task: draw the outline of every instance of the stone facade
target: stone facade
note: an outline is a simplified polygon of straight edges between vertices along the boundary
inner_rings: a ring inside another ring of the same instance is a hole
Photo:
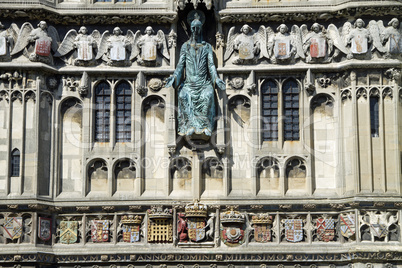
[[[131,0],[50,0],[14,1],[0,0],[2,29],[0,33],[0,262],[2,267],[52,266],[57,267],[269,267],[346,267],[402,267],[401,225],[402,101],[401,72],[402,50],[401,1],[241,0]],[[203,15],[203,39],[212,45],[218,74],[226,84],[226,91],[215,90],[216,118],[215,129],[208,141],[191,139],[177,134],[177,89],[165,87],[165,80],[175,71],[181,47],[191,33],[189,16],[196,8]]]

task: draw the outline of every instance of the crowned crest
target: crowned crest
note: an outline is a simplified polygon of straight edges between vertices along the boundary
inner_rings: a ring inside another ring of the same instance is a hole
[[[303,220],[301,219],[285,219],[284,221],[285,233],[285,237],[287,241],[292,242],[299,242],[303,240]]]
[[[4,237],[12,240],[20,238],[22,236],[23,230],[22,217],[5,217],[4,221],[3,230],[3,235]]]
[[[240,213],[239,211],[235,211],[233,207],[229,210],[227,211],[222,213],[220,218],[222,223],[243,223],[245,222],[245,218],[244,214]]]
[[[40,217],[39,218],[38,232],[38,236],[41,240],[46,241],[48,241],[51,237],[52,220],[50,218]]]
[[[316,219],[316,224],[318,239],[325,242],[333,241],[335,237],[335,220],[333,219],[329,219],[323,218],[319,217],[321,218]]]
[[[123,234],[123,241],[126,242],[132,243],[134,242],[138,242],[140,239],[140,226],[142,222],[142,216],[138,215],[123,215],[121,219],[122,228]]]
[[[271,230],[272,218],[273,217],[268,214],[260,214],[252,216],[252,217],[251,221],[253,225],[254,231],[254,238],[256,242],[263,243],[269,242],[271,239]]]
[[[140,225],[142,222],[142,216],[138,215],[124,215],[123,217],[122,215],[121,222],[123,224],[135,224]]]
[[[244,240],[244,231],[245,215],[235,210],[233,206],[229,210],[221,214],[221,218],[220,216],[222,226],[221,227],[221,238],[224,243],[228,246],[237,246],[243,244]]]
[[[77,240],[78,232],[77,234],[78,228],[78,221],[61,221],[60,224],[60,242],[64,244],[71,244],[76,242]]]
[[[202,204],[199,204],[197,200],[192,204],[187,204],[185,207],[185,211],[186,217],[207,217],[207,206]]]
[[[100,243],[101,242],[107,242],[109,239],[109,220],[92,220],[91,223],[91,236],[92,242]]]

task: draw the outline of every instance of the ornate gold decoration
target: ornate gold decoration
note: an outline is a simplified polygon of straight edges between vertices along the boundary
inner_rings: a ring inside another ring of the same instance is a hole
[[[187,204],[185,207],[186,218],[187,217],[206,217],[207,215],[207,206],[202,204],[199,204],[197,200],[192,204]]]

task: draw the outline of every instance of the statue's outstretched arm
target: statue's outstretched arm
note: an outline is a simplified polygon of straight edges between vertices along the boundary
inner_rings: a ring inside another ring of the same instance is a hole
[[[225,90],[226,88],[225,82],[218,77],[217,71],[215,65],[214,66],[213,54],[211,46],[209,44],[208,53],[208,68],[211,78],[212,82],[221,90]]]
[[[179,59],[175,72],[170,77],[166,79],[166,83],[165,87],[170,87],[172,86],[176,88],[179,86],[181,78],[183,74],[185,66],[186,58],[186,54],[187,50],[186,49],[187,43],[183,44],[181,49]]]

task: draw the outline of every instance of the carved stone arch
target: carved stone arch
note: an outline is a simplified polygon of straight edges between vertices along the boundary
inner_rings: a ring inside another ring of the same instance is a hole
[[[330,95],[325,93],[321,93],[316,95],[311,99],[310,104],[310,105],[312,112],[318,111],[326,113],[327,115],[331,115],[332,116],[334,105],[334,98]]]
[[[0,102],[3,101],[7,101],[5,102],[9,103],[9,95],[7,91],[3,90],[4,91],[0,91]]]
[[[142,110],[144,113],[150,108],[153,106],[157,106],[159,108],[164,109],[165,107],[165,99],[158,95],[149,95],[151,96],[147,96],[142,102]]]
[[[350,89],[343,89],[341,92],[341,99],[342,103],[343,103],[348,100],[350,101],[352,98],[352,94]]]
[[[202,172],[206,178],[210,178],[221,179],[223,178],[223,173],[224,169],[223,168],[223,164],[218,158],[214,157],[209,157],[205,159],[202,165]]]
[[[240,105],[246,108],[246,109],[250,109],[251,105],[250,103],[250,99],[247,96],[240,94],[236,95],[235,95],[228,100],[228,106],[229,110],[233,110]]]
[[[169,167],[170,185],[170,193],[175,193],[173,192],[191,194],[192,186],[192,164],[190,160],[184,157],[177,157],[172,159]]]
[[[24,98],[25,103],[29,101],[29,100],[33,100],[31,101],[36,102],[36,93],[31,90],[30,90],[26,92],[25,91]]]
[[[279,89],[282,84],[280,80],[270,77],[266,78],[264,78],[259,80],[260,91],[260,95],[262,94],[261,90],[264,84],[271,82],[273,83],[277,86],[278,90],[279,93]]]
[[[380,90],[376,87],[372,87],[374,88],[371,88],[369,93],[370,97],[380,97]]]
[[[50,92],[46,91],[42,92],[40,95],[41,97],[41,101],[47,101],[48,104],[51,105],[53,104],[53,99],[54,99],[52,94]]]
[[[19,91],[13,91],[11,95],[11,101],[14,102],[15,100],[19,100],[21,104],[23,100],[23,96],[21,92]]]
[[[286,84],[291,82],[295,82],[298,88],[298,91],[300,94],[303,84],[300,80],[294,77],[288,77],[286,78],[281,81],[280,88],[279,90],[282,92],[283,92],[283,89]]]
[[[108,190],[108,167],[107,163],[104,159],[100,158],[96,158],[89,161],[86,168],[87,176],[87,193],[94,192],[107,192]]]
[[[382,95],[383,99],[392,99],[393,97],[393,91],[391,87],[385,87],[382,92]]]
[[[366,88],[362,87],[361,87],[357,89],[356,92],[356,99],[359,100],[362,96],[366,101],[367,97],[367,92]]]
[[[114,86],[112,88],[114,92],[115,92],[118,86],[119,85],[123,83],[125,83],[129,85],[132,93],[133,91],[134,93],[134,87],[133,83],[132,83],[127,79],[118,79],[114,84]]]
[[[295,156],[296,157],[291,157],[287,159],[284,166],[285,170],[285,186],[287,191],[306,191],[307,189],[307,167],[305,159]]]
[[[75,107],[82,108],[82,101],[79,99],[75,97],[68,96],[61,101],[59,105],[59,111],[62,115],[66,110],[66,109],[70,108],[74,106]]]
[[[275,158],[270,156],[261,157],[257,162],[255,167],[257,176],[257,194],[272,193],[279,193],[281,188],[280,181],[280,168],[279,161]]]
[[[95,96],[96,96],[96,90],[98,86],[102,83],[107,83],[109,86],[111,91],[113,88],[113,84],[110,80],[106,79],[100,79],[102,80],[97,80],[93,82],[92,87],[92,94],[90,95]]]
[[[127,192],[133,192],[134,190],[134,184],[135,180],[137,177],[137,166],[135,162],[131,159],[129,158],[122,158],[115,161],[112,167],[113,169],[113,192],[118,192],[122,191]]]

